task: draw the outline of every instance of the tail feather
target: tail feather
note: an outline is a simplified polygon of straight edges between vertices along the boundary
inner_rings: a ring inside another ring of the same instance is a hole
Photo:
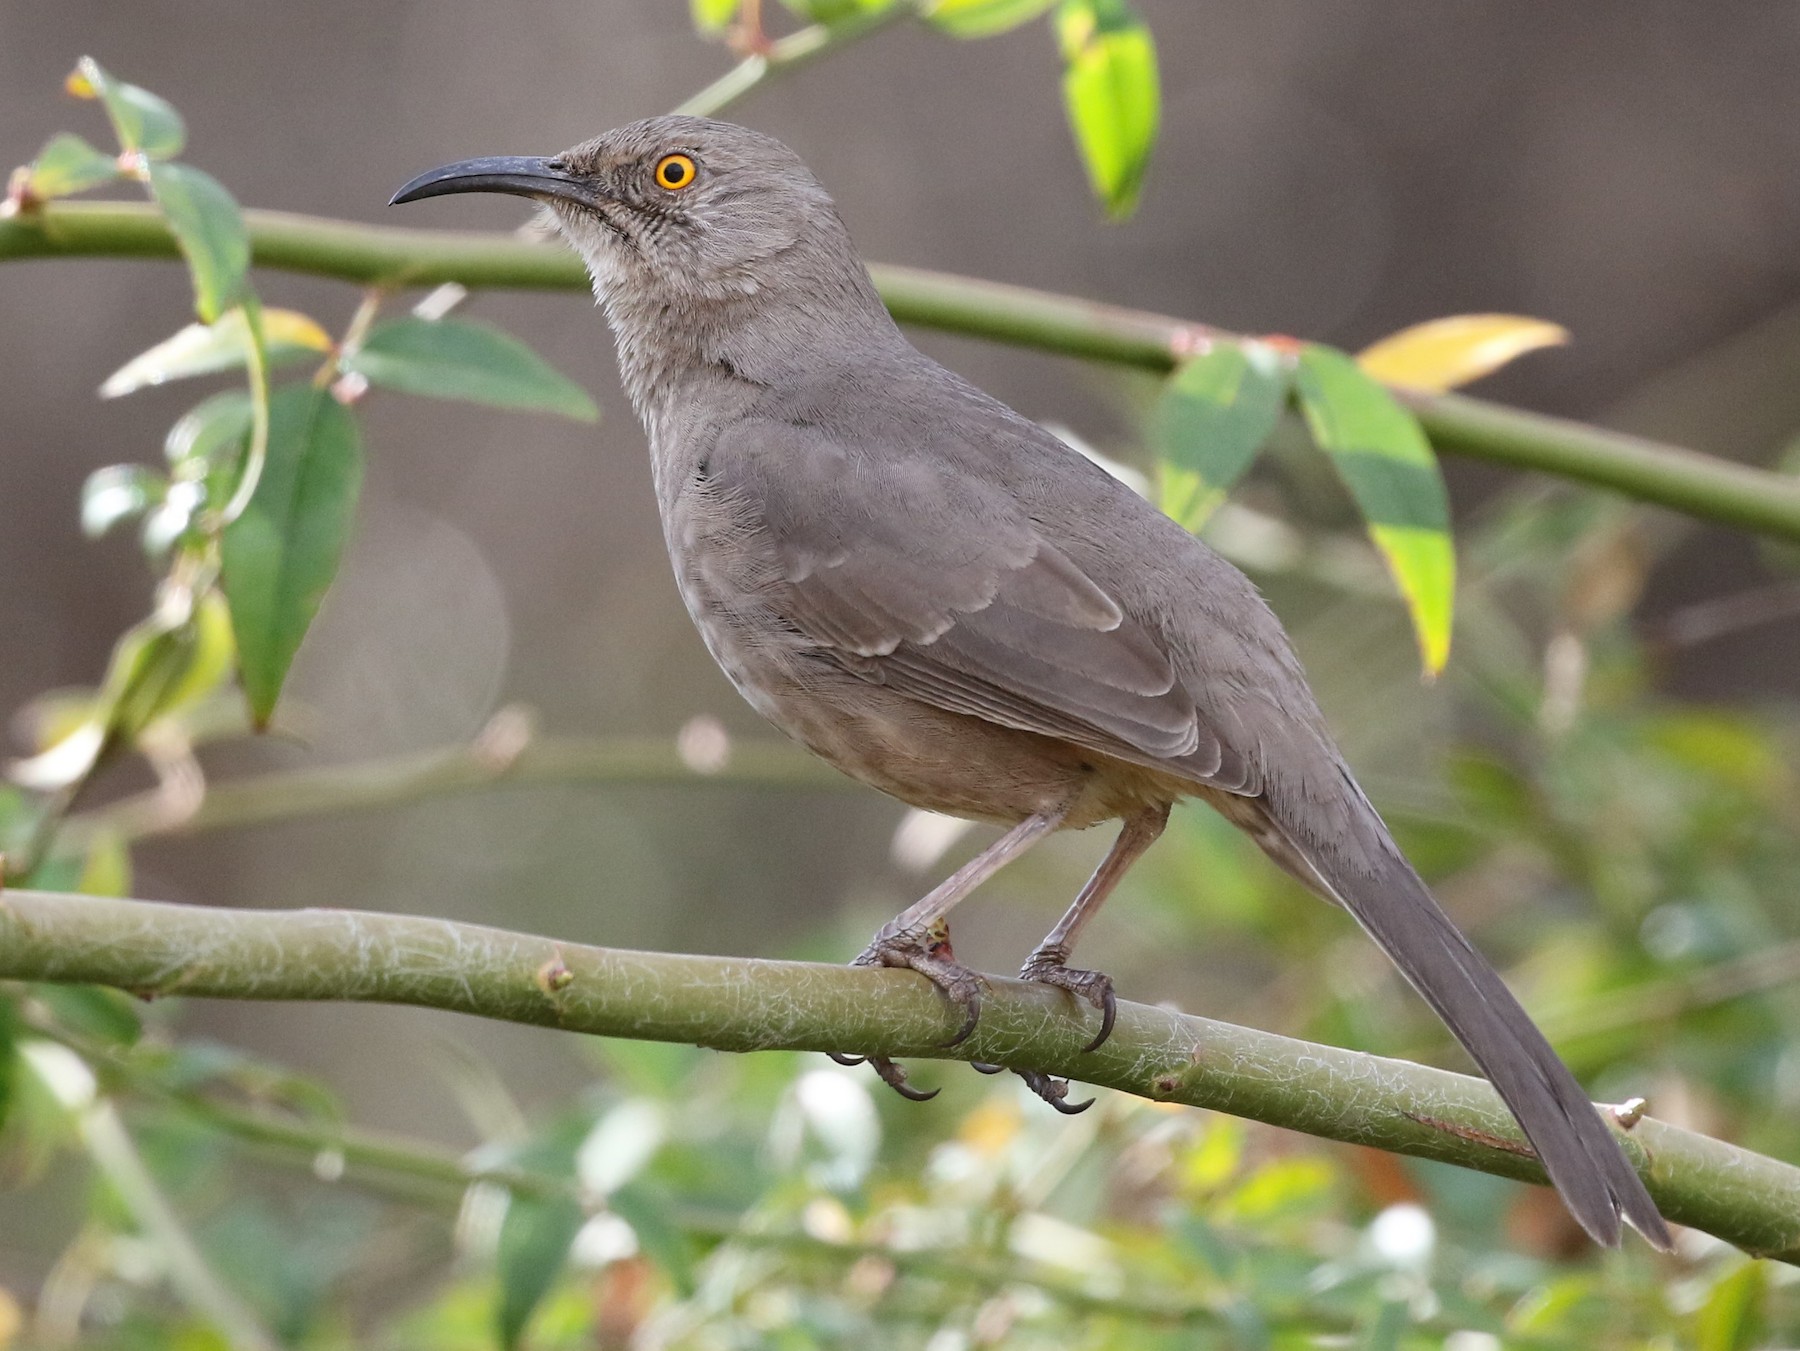
[[[1608,1247],[1619,1244],[1621,1216],[1657,1247],[1667,1250],[1672,1244],[1671,1233],[1605,1120],[1497,973],[1457,929],[1418,876],[1394,849],[1372,873],[1350,877],[1321,865],[1282,832],[1330,897],[1342,904],[1391,959],[1472,1056],[1512,1112],[1569,1210],[1591,1237]]]

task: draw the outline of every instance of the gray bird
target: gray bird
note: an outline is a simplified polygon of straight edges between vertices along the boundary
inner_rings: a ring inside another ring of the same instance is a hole
[[[979,883],[1050,832],[1121,820],[1117,841],[1064,916],[1024,963],[1021,977],[1061,987],[1101,1010],[1098,1046],[1112,1028],[1111,979],[1067,965],[1076,937],[1183,798],[1204,799],[1303,884],[1349,911],[1432,1006],[1499,1090],[1575,1218],[1599,1243],[1617,1245],[1623,1218],[1664,1249],[1671,1235],[1603,1118],[1495,972],[1453,925],[1401,853],[1336,749],[1281,625],[1244,575],[1121,483],[1036,425],[913,349],[886,311],[829,196],[796,154],[768,136],[718,121],[672,115],[632,124],[554,156],[469,159],[414,178],[392,201],[483,190],[538,200],[585,262],[615,336],[624,387],[648,434],[661,519],[681,595],[710,652],[743,696],[778,728],[848,774],[916,807],[1004,825],[1004,836],[881,929],[857,963],[914,968],[962,1006],[972,1029],[983,984],[952,955],[946,916]],[[1066,1084],[1027,1074],[1035,1090],[1061,1108]],[[877,1060],[882,1078],[911,1095],[899,1066]]]

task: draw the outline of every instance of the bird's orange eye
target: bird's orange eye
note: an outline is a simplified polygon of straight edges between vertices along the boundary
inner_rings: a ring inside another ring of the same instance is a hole
[[[654,172],[655,181],[663,188],[674,191],[687,187],[695,180],[696,166],[692,158],[684,154],[677,153],[665,156],[657,162]]]

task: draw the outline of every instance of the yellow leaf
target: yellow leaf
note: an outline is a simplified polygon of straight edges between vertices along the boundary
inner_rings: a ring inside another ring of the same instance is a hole
[[[1387,564],[1412,617],[1427,681],[1439,675],[1446,664],[1450,648],[1455,569],[1454,548],[1448,535],[1442,531],[1373,523],[1368,532]]]
[[[1024,1122],[1015,1101],[1010,1098],[990,1097],[964,1119],[958,1132],[959,1139],[981,1156],[991,1158],[1000,1155],[1018,1134]]]
[[[159,701],[156,716],[161,717],[182,711],[214,691],[230,676],[235,666],[236,654],[229,609],[224,597],[216,591],[209,591],[197,601],[193,621],[194,641],[184,668]]]
[[[1300,351],[1295,372],[1301,407],[1316,444],[1331,460],[1364,517],[1411,616],[1418,639],[1427,678],[1441,671],[1449,651],[1455,575],[1448,496],[1432,449],[1416,419],[1391,392],[1340,351],[1308,343]]]
[[[1478,314],[1447,317],[1414,325],[1377,342],[1359,353],[1356,360],[1366,373],[1389,385],[1422,392],[1440,393],[1480,379],[1530,351],[1566,343],[1571,335],[1562,326],[1544,320],[1505,314]]]
[[[303,313],[286,309],[265,307],[261,312],[266,341],[269,345],[286,344],[322,353],[329,351],[332,345],[332,338],[315,320]]]

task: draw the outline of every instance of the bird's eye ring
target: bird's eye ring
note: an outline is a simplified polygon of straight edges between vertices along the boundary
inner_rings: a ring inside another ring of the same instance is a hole
[[[676,153],[664,156],[656,164],[653,176],[658,185],[668,190],[677,191],[687,187],[694,181],[697,172],[694,160],[686,154]]]

